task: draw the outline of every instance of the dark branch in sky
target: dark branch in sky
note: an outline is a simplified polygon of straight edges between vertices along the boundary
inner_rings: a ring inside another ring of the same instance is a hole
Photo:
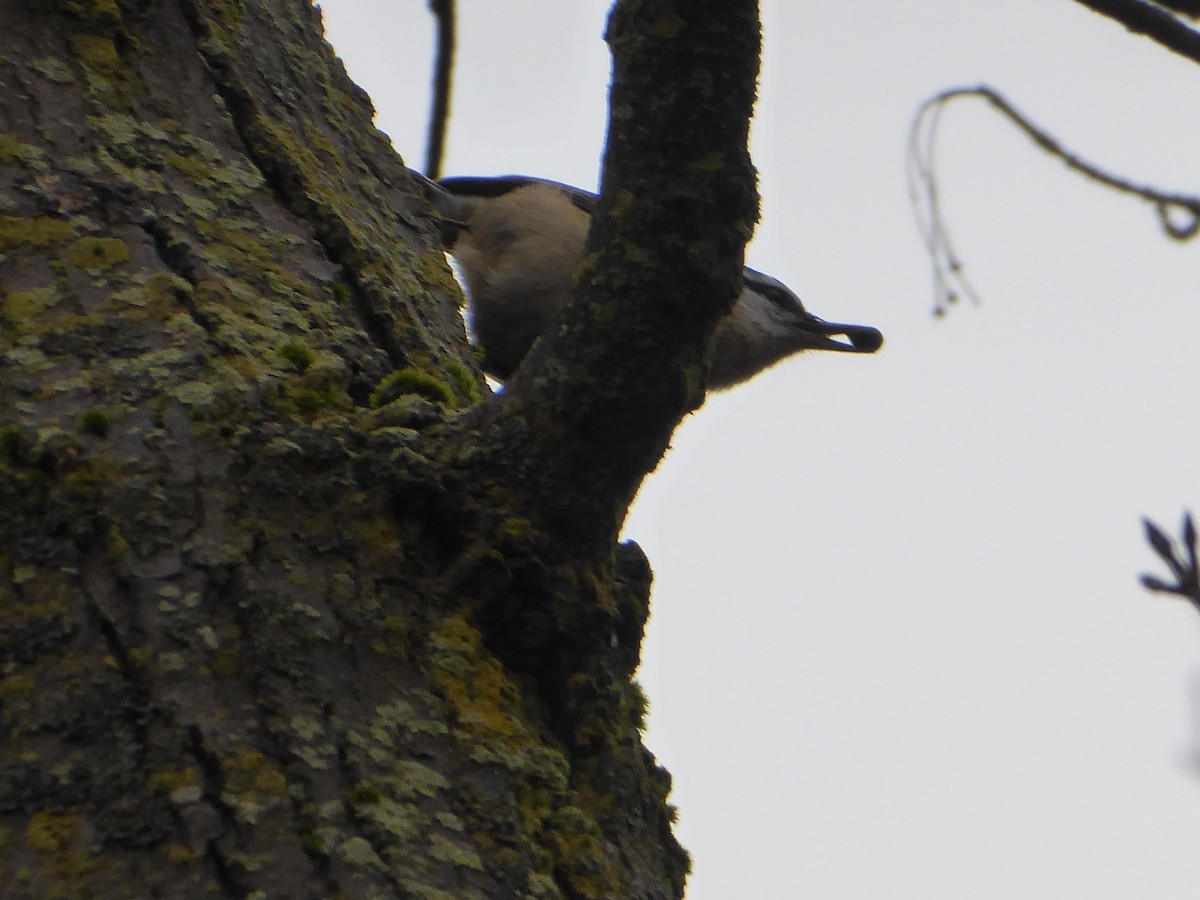
[[[1200,0],[1157,0],[1157,5],[1165,8],[1182,15],[1186,15],[1193,18],[1200,18]]]
[[[1170,50],[1200,65],[1200,33],[1163,8],[1164,6],[1195,17],[1200,3],[1183,0],[1174,0],[1157,5],[1139,0],[1075,0],[1080,4],[1097,13],[1117,21],[1134,33],[1144,35]]]
[[[433,101],[430,119],[427,152],[424,173],[431,180],[439,177],[444,154],[445,141],[448,125],[455,46],[455,9],[454,0],[430,0],[429,6],[437,21],[437,51],[434,64]]]
[[[1156,525],[1148,519],[1142,519],[1147,541],[1158,556],[1168,567],[1176,580],[1173,584],[1148,574],[1141,576],[1142,584],[1151,591],[1175,594],[1189,600],[1200,609],[1200,565],[1197,560],[1196,531],[1190,513],[1185,513],[1181,530],[1181,539],[1178,546]]]

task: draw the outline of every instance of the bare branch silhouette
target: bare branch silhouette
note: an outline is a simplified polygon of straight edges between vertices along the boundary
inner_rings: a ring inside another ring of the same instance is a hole
[[[1170,10],[1194,17],[1200,16],[1200,3],[1183,0],[1164,0],[1157,4],[1135,0],[1075,0],[1080,4],[1097,13],[1117,21],[1132,33],[1144,35],[1164,47],[1196,63],[1200,63],[1200,33],[1178,18]]]
[[[449,118],[456,33],[455,6],[454,0],[430,0],[429,7],[437,21],[437,51],[434,63],[433,96],[424,174],[431,179],[440,177]]]
[[[1157,5],[1165,8],[1180,15],[1184,15],[1194,18],[1200,18],[1200,0],[1157,0]]]
[[[1142,574],[1141,579],[1143,586],[1154,592],[1171,593],[1183,597],[1200,609],[1200,566],[1197,561],[1196,532],[1190,513],[1184,513],[1181,540],[1178,546],[1156,525],[1148,519],[1143,519],[1146,538],[1151,547],[1167,566],[1176,580],[1174,585],[1148,574]]]
[[[976,293],[963,273],[961,261],[955,252],[941,210],[935,161],[936,133],[942,111],[951,101],[970,97],[984,99],[1012,122],[1043,151],[1060,159],[1068,168],[1105,187],[1136,197],[1154,205],[1161,227],[1170,239],[1182,241],[1194,237],[1200,230],[1200,196],[1167,192],[1113,175],[1066,149],[1044,129],[1034,124],[994,89],[981,85],[976,87],[948,89],[927,100],[917,111],[910,131],[907,165],[910,198],[922,237],[930,254],[934,271],[935,303],[934,314],[939,316],[963,294],[978,303]]]

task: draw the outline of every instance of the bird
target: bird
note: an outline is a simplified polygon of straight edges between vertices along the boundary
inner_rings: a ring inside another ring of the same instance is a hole
[[[599,196],[576,187],[530,176],[450,176],[434,182],[418,176],[429,189],[433,206],[442,217],[442,244],[458,265],[467,290],[467,323],[477,345],[483,350],[483,371],[501,382],[509,378],[568,297],[575,272],[583,256],[587,234]],[[882,334],[874,327],[828,322],[808,313],[798,296],[777,279],[746,266],[741,293],[730,312],[717,322],[705,383],[710,390],[724,390],[744,382],[787,357],[809,349],[874,354],[883,344]]]

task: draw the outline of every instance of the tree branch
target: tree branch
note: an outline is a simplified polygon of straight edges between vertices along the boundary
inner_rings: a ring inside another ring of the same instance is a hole
[[[1200,33],[1179,20],[1176,16],[1161,7],[1166,6],[1194,16],[1200,4],[1183,2],[1164,3],[1159,6],[1139,0],[1074,0],[1092,11],[1117,21],[1130,31],[1147,37],[1164,47],[1196,63],[1200,63]]]
[[[1142,585],[1150,591],[1175,594],[1188,600],[1200,610],[1200,565],[1197,560],[1196,532],[1190,513],[1185,513],[1181,529],[1181,541],[1178,547],[1160,528],[1148,519],[1142,519],[1147,541],[1158,556],[1168,566],[1176,582],[1172,584],[1148,574],[1141,575]]]
[[[433,100],[429,128],[427,151],[424,173],[430,180],[440,177],[449,117],[456,38],[455,0],[429,0],[430,9],[437,21],[437,49],[433,85]]]
[[[743,250],[756,216],[757,201],[747,143],[759,58],[759,20],[755,0],[622,0],[611,13],[607,36],[614,60],[603,190],[574,294],[500,395],[480,409],[472,423],[483,445],[470,451],[472,464],[490,458],[494,473],[530,518],[579,553],[608,552],[639,484],[661,457],[679,420],[703,401],[706,346],[719,318],[731,307],[740,284]]]
[[[1200,18],[1200,0],[1157,0],[1157,5],[1163,7],[1181,15],[1185,15],[1194,18]]]

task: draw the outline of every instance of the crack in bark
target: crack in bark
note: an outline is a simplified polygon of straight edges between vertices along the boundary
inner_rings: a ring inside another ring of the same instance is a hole
[[[157,254],[170,271],[185,281],[195,289],[201,281],[198,271],[201,265],[194,252],[185,240],[174,235],[166,224],[155,215],[150,214],[138,226],[150,237]],[[197,307],[192,293],[176,289],[173,294],[192,319],[210,336],[216,332],[218,325]]]
[[[353,259],[352,240],[343,217],[325,205],[306,188],[306,175],[286,147],[278,146],[269,131],[258,120],[262,117],[251,93],[240,86],[240,79],[234,75],[238,65],[219,48],[205,16],[196,6],[195,0],[184,0],[182,8],[199,55],[205,64],[215,91],[226,106],[245,155],[256,167],[270,188],[272,194],[287,211],[313,227],[314,238],[329,259],[339,265],[363,326],[371,341],[385,352],[396,369],[408,365],[408,357],[390,330],[384,317],[374,309],[358,276],[359,267]],[[260,145],[266,142],[274,152],[265,152]]]
[[[149,735],[148,718],[151,713],[150,688],[131,659],[129,650],[112,617],[106,613],[81,577],[78,587],[85,609],[92,624],[98,629],[110,654],[116,662],[118,672],[125,687],[129,692],[128,703],[122,705],[120,714],[132,731],[139,757],[137,761],[138,766],[143,768],[148,764],[150,739]],[[128,597],[129,589],[126,581],[114,575],[114,583],[124,596]],[[136,714],[134,710],[142,710],[142,715]]]
[[[186,725],[187,750],[195,760],[204,779],[203,800],[216,810],[221,820],[223,830],[222,835],[207,839],[205,850],[206,856],[212,864],[218,881],[231,897],[244,898],[250,891],[249,885],[234,872],[232,867],[218,846],[218,841],[226,834],[240,830],[233,810],[222,798],[224,781],[219,760],[205,745],[202,731],[197,724]]]

